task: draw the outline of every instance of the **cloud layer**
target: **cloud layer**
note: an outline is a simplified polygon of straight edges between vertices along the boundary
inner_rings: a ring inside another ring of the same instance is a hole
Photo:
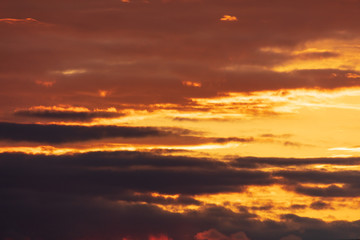
[[[218,206],[204,203],[194,199],[195,195],[207,193],[241,192],[248,186],[265,185],[278,183],[291,186],[294,179],[301,183],[310,181],[323,183],[340,182],[352,178],[347,171],[342,177],[332,178],[330,173],[325,175],[310,171],[306,176],[315,176],[307,179],[298,177],[297,170],[288,175],[282,172],[270,174],[260,170],[254,171],[234,168],[229,164],[209,159],[163,156],[138,152],[94,152],[94,153],[54,156],[5,153],[0,155],[1,196],[0,205],[4,210],[0,217],[3,228],[0,232],[0,238],[21,239],[61,239],[108,238],[147,239],[151,236],[164,236],[176,240],[211,239],[215,240],[252,239],[276,240],[283,239],[303,239],[340,239],[356,237],[358,233],[359,223],[343,221],[327,222],[318,219],[300,217],[294,214],[284,214],[279,221],[272,220],[260,221],[257,215],[250,212],[251,209],[239,205],[237,211],[227,209],[226,206]],[[187,210],[181,213],[171,212],[158,207],[158,206],[197,206],[197,210]],[[327,203],[319,201],[311,204],[311,209],[323,209],[327,207]],[[280,175],[291,183],[274,178]],[[161,194],[177,194],[177,197],[167,197]]]

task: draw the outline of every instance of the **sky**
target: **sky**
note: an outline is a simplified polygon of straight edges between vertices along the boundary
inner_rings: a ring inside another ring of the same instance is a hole
[[[360,0],[352,0],[71,0],[1,0],[0,7],[0,224],[0,240],[298,240],[331,240],[360,239],[360,57]]]

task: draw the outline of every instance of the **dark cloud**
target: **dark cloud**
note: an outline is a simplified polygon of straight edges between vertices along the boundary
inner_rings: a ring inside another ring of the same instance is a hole
[[[360,164],[360,159],[358,158],[300,158],[266,158],[246,157],[238,158],[233,160],[231,164],[235,167],[250,168],[257,168],[270,166],[283,167],[296,166],[300,166],[324,164],[344,166],[351,166]],[[289,175],[285,175],[287,176],[291,175],[289,171]],[[281,172],[284,173],[286,172]]]
[[[301,204],[294,204],[290,206],[290,208],[296,210],[303,209],[307,208],[307,205]]]
[[[242,192],[249,186],[257,185],[264,186],[275,184],[282,184],[286,189],[310,196],[327,197],[350,197],[359,196],[358,171],[343,171],[333,172],[306,170],[302,171],[288,170],[269,172],[262,171],[261,168],[249,169],[255,167],[245,163],[251,158],[244,158],[245,164],[239,164],[239,158],[234,162],[220,162],[211,159],[169,156],[163,156],[152,153],[130,152],[94,152],[81,154],[52,156],[2,153],[0,163],[3,182],[2,187],[17,188],[22,187],[36,191],[56,191],[71,194],[103,196],[113,199],[121,199],[125,196],[130,199],[128,193],[142,192],[146,193],[153,192],[158,192],[166,194],[182,194],[186,195],[229,192]],[[326,187],[307,186],[306,183],[319,184],[328,184]],[[151,201],[160,201],[161,199],[154,199]],[[287,164],[279,166],[290,166]]]
[[[274,173],[274,175],[282,177],[289,190],[293,190],[299,193],[311,196],[324,197],[354,197],[359,196],[360,192],[360,186],[357,181],[359,177],[360,173],[359,171],[338,171],[334,172],[322,171],[317,171],[310,170],[306,171],[281,171]],[[328,185],[324,187],[310,186],[302,185],[307,183],[318,184],[325,184]]]
[[[281,171],[275,172],[275,175],[280,176],[290,181],[297,181],[303,183],[321,183],[325,184],[338,183],[354,183],[357,181],[352,181],[355,179],[359,177],[360,173],[359,171],[337,171],[335,172],[323,170],[323,171],[310,170],[304,171],[291,171],[283,170],[285,171]]]
[[[164,136],[176,134],[169,129],[165,129],[148,127],[132,127],[110,126],[93,126],[89,127],[85,126],[63,125],[53,125],[31,124],[23,124],[2,122],[0,125],[0,140],[13,141],[23,141],[44,143],[51,144],[57,144],[71,142],[94,140],[98,140],[108,138],[114,138],[118,137],[125,138],[139,138],[152,136],[155,137]]]
[[[322,52],[308,52],[294,55],[294,58],[299,59],[305,60],[310,59],[319,59],[330,58],[337,57],[341,54],[338,53],[326,51]]]
[[[331,203],[330,205],[329,203],[322,201],[314,201],[316,202],[312,202],[310,205],[310,208],[317,210],[330,209],[328,208],[332,209]]]
[[[32,124],[18,123],[0,122],[0,140],[7,141],[23,141],[39,143],[54,144],[59,144],[116,138],[116,143],[150,144],[154,146],[159,145],[164,145],[168,146],[177,145],[196,145],[212,143],[225,144],[230,142],[251,143],[262,142],[262,140],[252,137],[202,137],[203,132],[198,132],[185,129],[166,127],[135,127],[108,125],[103,125],[85,126],[79,125],[41,124]],[[85,121],[95,117],[115,117],[117,113],[100,112],[78,113],[74,112],[62,113],[54,113],[42,112],[39,116],[49,119],[53,117],[62,121],[66,120],[73,121]],[[37,114],[30,113],[30,116],[38,116]]]
[[[253,138],[243,138],[233,137],[229,137],[227,138],[216,138],[214,142],[219,143],[236,142],[245,142],[245,143],[249,142],[253,142],[256,140]]]
[[[267,220],[259,221],[257,215],[250,212],[254,209],[240,206],[236,212],[218,206],[206,205],[193,198],[193,194],[233,192],[238,192],[249,185],[266,185],[274,183],[270,174],[259,170],[250,170],[234,169],[230,163],[216,161],[211,159],[174,156],[163,156],[150,153],[134,152],[94,152],[90,153],[65,155],[30,155],[19,153],[0,153],[0,208],[2,213],[0,217],[0,239],[67,239],[71,240],[92,239],[126,239],[139,240],[148,239],[149,235],[163,235],[176,240],[192,240],[199,233],[214,229],[225,236],[242,237],[246,236],[253,240],[278,240],[284,236],[295,235],[305,240],[320,239],[320,240],[358,237],[359,222],[336,221],[328,223],[318,219],[300,217],[293,214],[283,215],[280,221]],[[165,206],[181,206],[192,205],[199,206],[199,210],[191,210],[180,213],[172,213],[154,206],[155,203]],[[314,201],[310,207],[318,209],[330,206],[326,202]],[[267,211],[271,209],[271,205],[259,206],[256,209]],[[288,177],[286,172],[277,172],[276,176]],[[309,182],[324,178],[320,173],[320,177],[313,177]],[[170,198],[162,194],[179,195]],[[295,174],[294,180],[301,178]],[[330,181],[335,181],[335,177],[330,177]],[[294,205],[294,209],[303,208]],[[315,171],[308,175],[316,175]]]
[[[102,111],[67,111],[45,110],[17,110],[19,111],[15,111],[14,115],[16,116],[25,117],[48,119],[67,121],[90,121],[96,118],[114,118],[122,116],[126,115],[125,114],[116,112]]]
[[[336,185],[332,184],[330,186],[324,187],[313,187],[299,186],[295,186],[292,188],[288,188],[297,192],[298,193],[310,196],[321,197],[356,197],[360,195],[359,193],[359,189],[357,188],[353,188],[349,186],[344,185],[346,186],[340,187]]]
[[[55,191],[60,193],[101,196],[107,196],[111,198],[121,197],[121,193],[130,191],[135,192],[157,192],[169,194],[195,194],[229,192],[242,192],[247,185],[269,185],[274,183],[269,174],[261,171],[235,170],[222,163],[215,162],[211,160],[181,157],[163,157],[150,154],[140,153],[117,152],[111,153],[99,152],[97,153],[57,156],[15,154],[2,154],[1,168],[3,182],[2,187],[11,189],[24,188],[35,191]]]
[[[292,234],[299,236],[304,240],[318,239],[322,240],[352,238],[358,237],[359,222],[334,222],[326,223],[318,219],[304,218],[293,215],[284,215],[281,221],[259,221],[252,215],[241,212],[236,213],[220,207],[204,207],[197,210],[181,213],[171,213],[151,205],[114,202],[99,199],[83,198],[69,198],[60,194],[51,195],[45,192],[35,193],[25,192],[17,192],[1,193],[0,204],[1,209],[5,209],[0,216],[0,221],[3,226],[0,230],[0,238],[23,239],[67,239],[71,240],[90,239],[120,239],[125,238],[135,240],[141,240],[148,239],[149,235],[165,235],[175,240],[193,240],[197,234],[213,229],[225,236],[246,236],[253,240],[278,240],[282,237]]]

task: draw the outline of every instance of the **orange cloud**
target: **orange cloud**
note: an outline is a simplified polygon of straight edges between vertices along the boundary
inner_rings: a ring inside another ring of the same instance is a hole
[[[355,79],[360,78],[360,75],[358,74],[353,73],[350,73],[346,74],[346,77],[349,78],[354,78]]]
[[[104,97],[103,98],[109,95],[110,93],[110,91],[104,90],[99,90],[98,92],[100,97]]]
[[[28,110],[39,111],[43,110],[43,111],[47,110],[56,111],[64,111],[81,112],[89,112],[91,111],[87,108],[83,107],[79,107],[68,105],[58,105],[56,106],[35,106],[28,109]],[[109,109],[112,111],[112,108]]]
[[[35,83],[39,85],[46,86],[44,87],[49,87],[53,86],[56,82],[57,81],[46,81],[36,80]]]
[[[39,22],[35,19],[31,18],[20,19],[8,18],[2,18],[4,19],[0,19],[0,22],[9,23],[7,24],[23,23],[30,23]]]
[[[198,82],[186,81],[182,81],[182,83],[184,86],[193,87],[201,87],[202,85],[202,84]]]
[[[237,17],[236,16],[226,15],[225,15],[221,18],[219,19],[222,21],[238,21]]]

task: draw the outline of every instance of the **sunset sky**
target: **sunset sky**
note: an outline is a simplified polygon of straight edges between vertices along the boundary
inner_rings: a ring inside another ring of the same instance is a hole
[[[23,0],[0,0],[0,240],[321,240],[360,239],[360,0]]]

